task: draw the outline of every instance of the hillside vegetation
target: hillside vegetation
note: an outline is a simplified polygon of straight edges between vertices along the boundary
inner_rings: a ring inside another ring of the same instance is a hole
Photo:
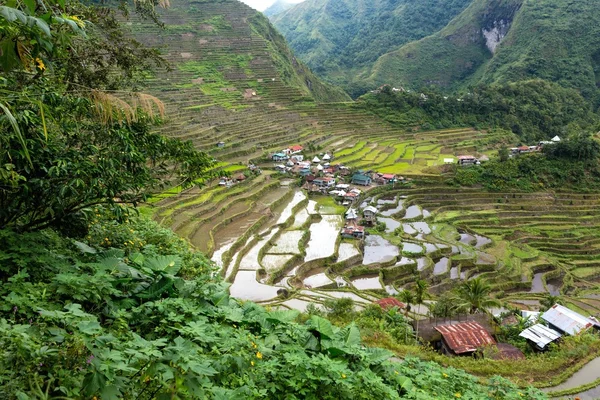
[[[273,23],[284,35],[297,55],[303,60],[319,75],[332,82],[340,84],[352,93],[364,92],[363,75],[380,56],[408,42],[422,38],[435,32],[442,28],[468,5],[470,0],[403,0],[399,1],[383,0],[376,1],[354,0],[308,0],[272,17]]]

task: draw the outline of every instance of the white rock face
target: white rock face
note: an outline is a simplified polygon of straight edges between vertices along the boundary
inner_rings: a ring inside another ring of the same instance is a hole
[[[486,45],[492,54],[494,54],[498,45],[499,45],[509,31],[511,25],[509,21],[500,20],[498,21],[494,21],[493,26],[490,30],[483,28],[482,33],[486,40]]]

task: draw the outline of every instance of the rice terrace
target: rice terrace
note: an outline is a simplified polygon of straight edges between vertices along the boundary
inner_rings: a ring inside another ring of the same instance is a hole
[[[150,204],[153,217],[211,256],[230,286],[232,296],[279,308],[306,311],[309,305],[320,307],[329,299],[351,298],[358,310],[373,302],[413,287],[416,275],[429,283],[430,302],[459,283],[476,278],[485,279],[503,305],[496,313],[511,308],[536,310],[548,295],[562,297],[564,304],[586,316],[600,313],[600,210],[600,194],[564,190],[542,191],[495,191],[446,185],[444,176],[460,155],[475,154],[481,159],[495,158],[499,148],[516,146],[517,140],[501,132],[470,127],[421,130],[419,126],[399,128],[335,94],[312,93],[306,88],[307,76],[299,87],[289,72],[278,70],[281,61],[268,56],[265,36],[276,36],[252,10],[225,2],[190,2],[201,11],[184,15],[181,1],[162,13],[167,30],[158,36],[156,27],[132,18],[131,29],[140,40],[166,50],[174,71],[151,79],[151,90],[167,107],[168,122],[160,129],[163,133],[188,141],[215,157],[222,178],[186,191],[171,190],[157,196]],[[284,166],[291,156],[278,161],[271,157],[293,145],[301,145],[301,158],[312,175],[337,165],[350,170],[394,176],[396,183],[349,185],[352,175],[331,174],[346,190],[356,188],[359,200],[345,201],[345,197],[302,184],[299,169]],[[368,228],[370,235],[358,240],[340,235],[350,208],[361,215],[368,206],[375,207],[377,221],[384,224],[382,229]],[[414,318],[428,318],[428,308],[422,304],[413,306]],[[324,154],[332,159],[322,166]],[[282,58],[293,56],[280,49]]]
[[[137,9],[128,15],[114,14],[128,36],[153,49],[169,63],[144,70],[135,104],[159,123],[150,124],[132,117],[133,137],[160,133],[150,156],[136,154],[141,185],[102,194],[109,200],[71,208],[86,217],[85,224],[68,219],[59,230],[42,218],[39,229],[12,219],[0,225],[0,259],[5,260],[0,296],[8,301],[0,310],[0,342],[22,370],[0,376],[0,397],[11,380],[18,389],[10,399],[301,398],[369,398],[372,383],[382,398],[600,399],[600,137],[600,96],[542,79],[478,81],[512,23],[513,14],[534,6],[523,0],[504,1],[501,16],[487,22],[493,0],[456,1],[449,27],[411,39],[412,45],[387,50],[398,64],[427,60],[429,50],[441,59],[467,45],[463,31],[498,35],[498,43],[466,51],[486,60],[476,65],[461,59],[460,87],[431,78],[419,86],[379,83],[392,67],[372,57],[374,75],[359,67],[346,86],[325,82],[289,49],[288,42],[310,47],[322,31],[302,41],[299,26],[284,38],[265,15],[236,0],[178,0],[152,3],[159,23]],[[32,163],[17,122],[29,120],[35,111],[15,119],[1,101],[0,126],[14,129],[13,142],[25,146],[18,153],[26,171]],[[40,371],[53,363],[44,352],[77,358],[67,366],[78,374],[65,388],[52,386],[71,378]],[[126,91],[93,91],[91,108],[114,101],[126,104]],[[37,179],[16,176],[8,162],[0,178],[16,187]],[[351,73],[327,64],[327,82],[337,82]],[[154,167],[164,179],[138,198]],[[53,275],[30,267],[48,259],[60,266]],[[203,157],[196,175],[189,172],[188,150]],[[346,9],[325,0],[323,10],[341,19]],[[591,74],[600,88],[600,53],[594,53]],[[118,213],[107,207],[115,204],[135,205],[140,213]],[[77,31],[88,22],[64,14],[61,20]],[[40,99],[39,137],[49,138]],[[42,59],[28,56],[41,77],[47,68]],[[0,22],[19,19],[0,6]],[[124,157],[114,164],[129,165],[128,150],[116,142]],[[451,43],[453,50],[439,49],[428,43],[441,41]],[[45,307],[37,306],[38,297],[46,302],[46,285],[53,290]],[[160,158],[163,143],[176,161]],[[14,232],[34,234],[22,244]],[[47,174],[60,176],[61,159]],[[48,118],[50,132],[59,130],[57,120]],[[42,210],[46,198],[30,196]],[[118,367],[102,372],[109,359]],[[30,339],[38,329],[47,339]],[[27,243],[39,243],[35,256]],[[294,7],[314,7],[311,0]],[[494,28],[474,26],[484,20]],[[91,186],[104,189],[102,178]],[[119,135],[126,124],[115,123]]]

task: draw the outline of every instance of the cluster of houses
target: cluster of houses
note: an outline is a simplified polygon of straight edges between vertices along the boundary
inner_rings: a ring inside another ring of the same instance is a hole
[[[536,145],[527,146],[527,145],[520,146],[518,147],[510,148],[510,156],[512,157],[517,156],[521,154],[524,154],[541,151],[544,146],[554,144],[560,142],[561,140],[559,136],[555,136],[549,141],[541,141]]]
[[[240,173],[231,178],[229,177],[224,176],[219,178],[219,182],[218,185],[221,186],[230,187],[237,183],[240,183],[246,180],[247,178],[244,173]]]

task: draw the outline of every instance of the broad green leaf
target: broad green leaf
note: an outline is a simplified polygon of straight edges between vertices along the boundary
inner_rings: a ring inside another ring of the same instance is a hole
[[[77,327],[81,332],[85,334],[92,335],[100,333],[102,329],[100,325],[97,321],[83,321],[79,323],[78,322]]]
[[[361,337],[359,329],[355,326],[354,322],[349,325],[345,334],[344,341],[346,346],[350,347],[351,346],[359,345],[361,342]]]
[[[159,281],[155,282],[151,285],[142,293],[138,294],[138,297],[145,299],[154,299],[159,297],[166,291],[170,289],[173,285],[173,281],[169,278],[163,277]]]
[[[230,297],[228,291],[222,291],[216,293],[212,295],[211,299],[213,304],[216,306],[223,305],[227,305],[229,302]]]
[[[371,364],[378,364],[388,359],[394,355],[391,351],[379,348],[366,348],[367,356],[367,361]]]
[[[154,271],[159,272],[163,272],[171,275],[175,275],[181,267],[181,258],[178,256],[174,256],[170,255],[168,256],[156,256],[151,258],[147,258],[144,264],[144,266]]]
[[[323,336],[329,338],[333,338],[334,334],[333,329],[331,322],[324,318],[314,315],[309,319],[309,325]]]
[[[300,312],[296,310],[278,310],[267,313],[266,318],[268,321],[275,322],[287,323],[292,322],[297,318]]]
[[[108,385],[104,387],[103,387],[100,393],[101,397],[102,400],[118,400],[122,398],[122,397],[118,388],[114,385]]]
[[[43,19],[35,17],[28,17],[28,22],[33,24],[39,28],[47,37],[51,37],[51,34],[50,29],[48,25]]]
[[[83,253],[92,254],[96,254],[97,252],[97,250],[93,248],[86,244],[79,241],[74,241],[75,246]]]
[[[95,370],[86,375],[83,381],[83,385],[84,391],[89,399],[92,396],[105,386],[106,381],[106,377],[101,373]]]

